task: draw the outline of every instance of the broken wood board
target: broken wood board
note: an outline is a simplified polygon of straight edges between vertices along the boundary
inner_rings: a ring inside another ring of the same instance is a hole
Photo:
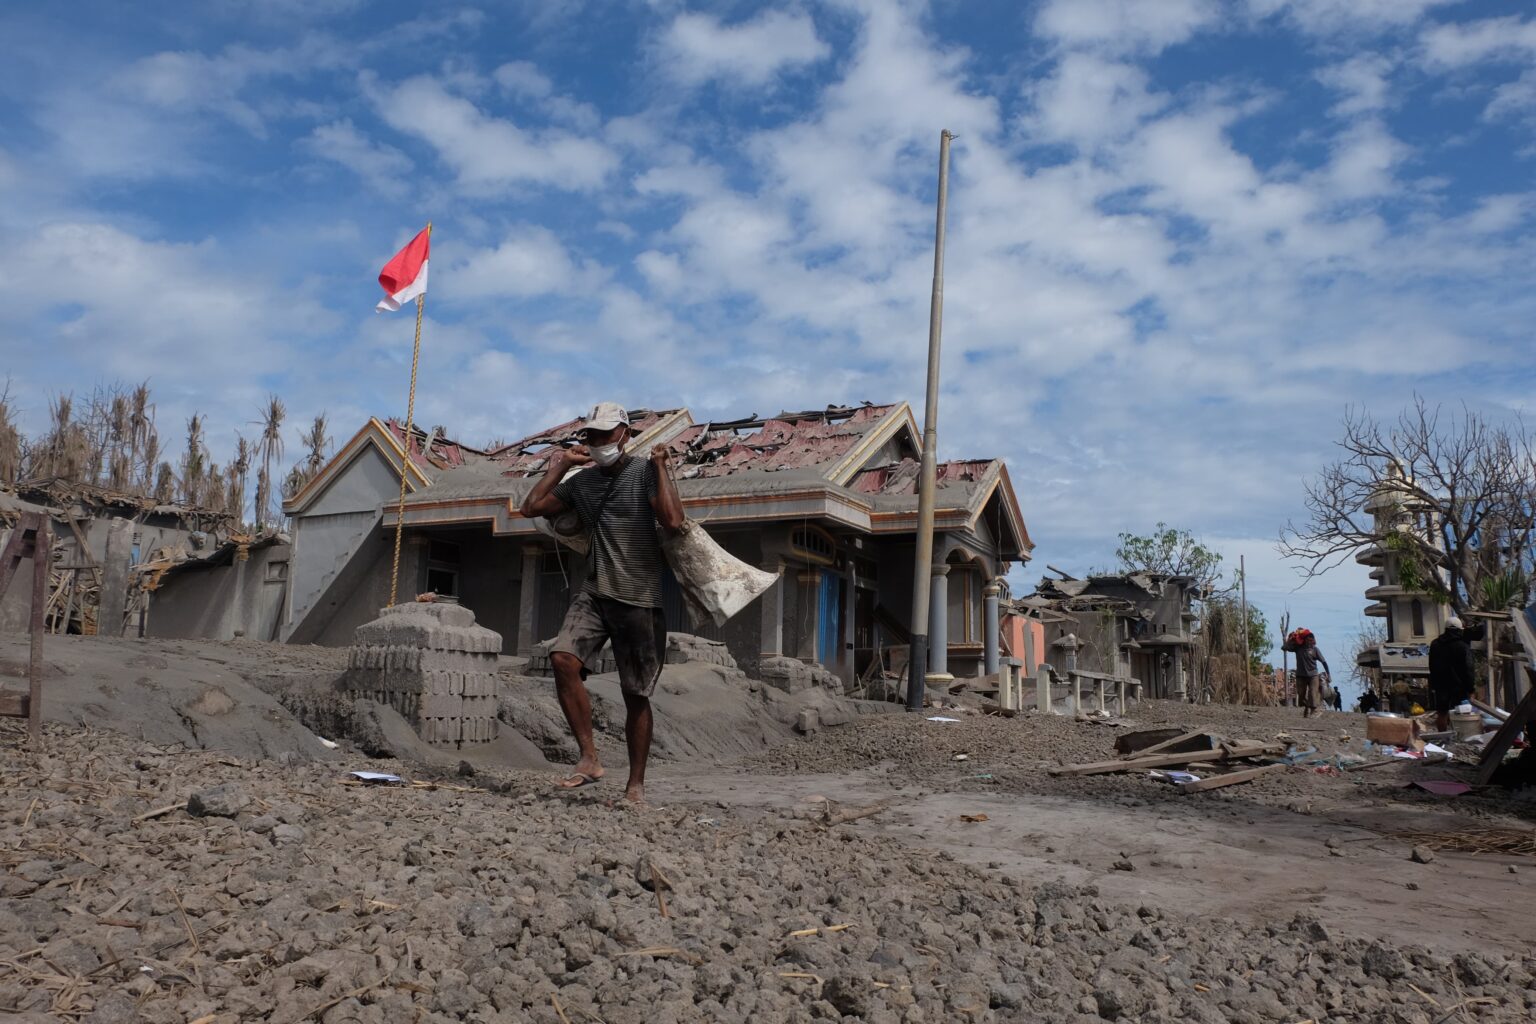
[[[1282,764],[1272,764],[1210,777],[1193,782],[1179,783],[1177,788],[1184,793],[1193,793],[1216,789],[1248,782],[1267,774],[1285,770],[1289,766]]]
[[[1169,767],[1181,767],[1199,761],[1227,761],[1251,757],[1283,754],[1285,747],[1277,744],[1257,744],[1247,745],[1231,744],[1214,751],[1209,750],[1183,753],[1167,753],[1128,759],[1057,767],[1050,770],[1052,775],[1086,775]]]
[[[1125,755],[1147,756],[1158,753],[1178,753],[1214,750],[1218,745],[1217,737],[1203,731],[1177,728],[1163,728],[1126,733],[1116,739],[1116,752]]]

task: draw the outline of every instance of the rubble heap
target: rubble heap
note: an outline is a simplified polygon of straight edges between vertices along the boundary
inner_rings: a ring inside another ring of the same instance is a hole
[[[457,746],[494,741],[498,733],[497,659],[503,640],[495,631],[476,625],[473,611],[454,603],[411,603],[383,609],[377,619],[356,628],[343,685],[350,697],[375,700],[391,706],[410,722],[422,739],[433,744]]]

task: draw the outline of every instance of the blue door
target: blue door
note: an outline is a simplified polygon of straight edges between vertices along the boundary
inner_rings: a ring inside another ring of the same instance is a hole
[[[821,573],[818,591],[818,610],[817,659],[823,666],[830,667],[835,663],[839,648],[839,600],[840,576],[824,568]]]

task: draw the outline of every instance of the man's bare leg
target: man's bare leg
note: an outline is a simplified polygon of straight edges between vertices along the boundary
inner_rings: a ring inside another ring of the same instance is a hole
[[[556,652],[550,657],[556,681],[557,698],[579,748],[580,757],[571,775],[558,784],[563,788],[575,788],[583,784],[577,776],[595,780],[605,775],[594,743],[590,694],[581,679],[582,662],[572,655],[564,652]]]
[[[644,804],[644,780],[652,737],[653,719],[650,699],[645,696],[624,693],[627,713],[626,724],[626,739],[630,765],[625,799],[638,804]]]

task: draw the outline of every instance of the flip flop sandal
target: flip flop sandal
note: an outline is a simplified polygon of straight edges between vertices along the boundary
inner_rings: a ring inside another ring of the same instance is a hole
[[[597,784],[601,781],[601,777],[595,777],[579,772],[573,772],[554,787],[560,790],[574,790]],[[581,780],[573,785],[565,784],[573,779]]]

